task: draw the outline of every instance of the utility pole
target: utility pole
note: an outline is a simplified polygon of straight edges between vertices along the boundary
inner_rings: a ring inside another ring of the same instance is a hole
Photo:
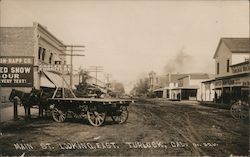
[[[95,72],[96,84],[97,86],[97,73],[99,72],[103,72],[103,66],[90,66],[88,72]]]
[[[84,52],[84,50],[82,48],[86,47],[83,45],[64,45],[61,47],[65,47],[65,50],[61,50],[64,51],[70,51],[70,54],[61,54],[65,56],[70,56],[70,88],[72,88],[73,82],[73,56],[86,56],[82,54],[73,54],[73,52]],[[77,48],[79,49],[74,49]]]
[[[106,75],[105,73],[105,77],[107,81],[107,83],[106,84],[109,89],[110,85],[110,77],[113,76],[109,73],[107,73]]]

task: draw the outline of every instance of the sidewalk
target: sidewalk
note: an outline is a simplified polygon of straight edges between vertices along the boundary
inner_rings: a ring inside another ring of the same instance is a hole
[[[14,114],[13,116],[14,111],[13,110],[13,106],[7,106],[9,107],[0,108],[0,122],[4,122],[9,121],[14,119]],[[24,107],[22,106],[18,106],[18,116],[24,116],[25,114]],[[38,109],[32,108],[31,109],[31,114],[34,115],[38,115]]]
[[[222,109],[228,109],[226,110],[230,109],[231,105],[229,104],[224,104],[212,102],[208,102],[204,101],[202,102],[201,100],[200,105],[210,107]]]

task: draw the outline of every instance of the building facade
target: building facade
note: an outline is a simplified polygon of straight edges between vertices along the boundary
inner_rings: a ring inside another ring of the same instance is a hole
[[[202,98],[201,82],[210,78],[211,76],[207,74],[203,73],[198,73],[182,74],[176,73],[178,74],[172,74],[170,73],[165,76],[165,78],[164,83],[160,83],[165,86],[163,86],[159,88],[155,89],[154,88],[154,93],[155,93],[157,97],[170,99],[171,100],[201,100]]]
[[[215,53],[213,57],[215,62],[215,77],[213,80],[205,81],[203,82],[204,86],[210,87],[206,89],[211,90],[211,88],[214,92],[214,101],[218,103],[230,104],[235,101],[239,100],[248,101],[249,97],[249,89],[250,83],[249,79],[250,67],[249,63],[250,45],[250,38],[221,38],[218,45]]]
[[[61,41],[48,31],[47,28],[38,23],[33,23],[33,26],[29,27],[0,27],[0,54],[1,58],[9,58],[14,57],[18,58],[23,58],[27,57],[32,58],[33,62],[32,68],[33,72],[33,81],[32,86],[28,87],[16,87],[10,86],[6,84],[3,84],[5,78],[1,77],[0,96],[0,102],[3,103],[8,102],[8,98],[10,93],[13,88],[26,92],[30,91],[33,86],[37,89],[41,87],[55,87],[57,82],[61,82],[58,80],[54,80],[54,82],[50,80],[48,75],[58,76],[62,81],[62,78],[59,73],[60,73],[58,69],[55,69],[54,65],[58,65],[58,68],[62,68],[59,66],[66,63],[65,58],[65,48],[63,42]],[[5,76],[7,74],[1,73],[1,76]],[[44,70],[47,68],[52,68],[49,70]],[[42,71],[47,71],[47,74]]]
[[[203,96],[202,95],[202,89],[201,82],[210,78],[211,77],[209,74],[203,73],[192,73],[178,79],[178,87],[172,89],[172,94],[171,99],[176,100],[196,100],[201,101]]]

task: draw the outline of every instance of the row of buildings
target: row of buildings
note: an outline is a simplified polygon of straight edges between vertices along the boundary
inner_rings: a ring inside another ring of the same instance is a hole
[[[66,48],[65,44],[51,33],[47,29],[47,28],[38,23],[34,23],[32,27],[0,27],[0,103],[8,102],[8,98],[13,87],[14,88],[27,92],[29,92],[33,86],[37,89],[43,88],[68,87],[69,81],[70,66],[66,64],[65,52]],[[250,68],[249,65],[250,43],[249,38],[221,38],[214,55],[215,67],[215,74],[198,73],[180,74],[176,74],[170,73],[164,76],[159,76],[152,72],[149,74],[150,90],[154,92],[157,97],[161,97],[173,100],[188,100],[211,101],[222,103],[230,103],[233,101],[241,99],[246,101],[249,97],[249,88],[250,84],[249,77]],[[96,78],[92,77],[89,80],[91,84],[97,83],[98,86],[105,87],[105,83],[101,81],[96,81]],[[79,74],[75,74],[73,77],[73,87],[80,82]]]
[[[215,74],[198,73],[182,74],[168,74],[164,76],[158,76],[153,72],[149,73],[150,90],[154,92],[156,96],[173,100],[188,100],[209,101],[213,101],[218,103],[222,103],[229,104],[236,100],[240,100],[249,101],[249,91],[250,83],[249,78],[250,66],[249,62],[250,48],[250,42],[249,38],[221,38],[220,40],[213,58],[215,63]]]
[[[205,73],[170,73],[164,76],[162,76],[152,75],[152,71],[149,75],[150,87],[150,91],[153,91],[156,97],[166,98],[172,100],[200,100],[204,99],[205,96],[202,95],[204,89],[202,87],[201,82],[209,79],[213,77],[213,75]]]

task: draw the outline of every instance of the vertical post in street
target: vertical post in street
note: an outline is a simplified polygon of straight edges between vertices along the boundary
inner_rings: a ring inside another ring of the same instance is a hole
[[[13,101],[14,105],[14,121],[18,120],[18,102],[17,98],[14,98],[14,103]]]
[[[221,98],[221,103],[224,103],[224,94],[223,87],[221,87],[221,96],[222,100]]]
[[[62,98],[64,98],[64,79],[62,79],[62,87],[63,85],[62,90]],[[62,74],[62,78],[64,78],[64,67],[65,65],[63,60]]]
[[[209,102],[211,99],[211,84],[209,84]]]
[[[180,102],[182,99],[182,89],[180,89]]]

